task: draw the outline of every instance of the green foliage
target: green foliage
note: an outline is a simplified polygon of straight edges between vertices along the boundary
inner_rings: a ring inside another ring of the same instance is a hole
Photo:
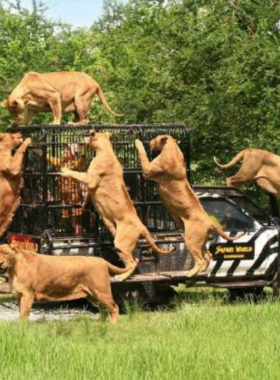
[[[90,28],[73,29],[70,25],[49,21],[45,15],[45,5],[34,0],[31,12],[22,7],[20,1],[0,0],[0,97],[5,98],[24,74],[32,70],[40,71],[80,70],[87,72],[98,81],[105,93],[112,108],[118,112],[125,112],[125,118],[113,118],[98,101],[93,101],[90,115],[92,123],[117,122],[137,123],[154,122],[184,122],[190,128],[192,144],[191,156],[196,168],[193,178],[196,183],[225,183],[214,167],[212,156],[217,155],[222,162],[227,161],[238,151],[247,147],[256,147],[280,154],[278,143],[280,136],[279,122],[280,90],[279,64],[280,60],[280,30],[277,26],[280,19],[280,3],[273,0],[129,0],[123,3],[119,0],[105,0],[103,17]],[[0,114],[3,125],[11,119],[5,109]],[[42,115],[36,121],[49,121],[48,116]]]
[[[1,21],[0,36],[0,99],[6,98],[25,73],[32,71],[43,72],[69,70],[81,70],[86,71],[94,62],[94,57],[92,53],[89,49],[92,37],[83,29],[77,30],[72,30],[71,26],[64,24],[51,22],[44,16],[45,6],[39,4],[34,0],[32,12],[22,7],[20,1],[9,2],[5,0],[0,0],[0,17]],[[11,119],[6,110],[0,109],[1,124],[7,123]],[[51,118],[40,115],[37,119],[38,122],[43,120],[46,122]]]
[[[129,122],[185,122],[191,130],[192,138],[192,156],[198,166],[198,182],[211,181],[213,170],[212,156],[216,154],[223,160],[228,160],[234,153],[246,147],[256,147],[270,150],[279,153],[278,144],[279,130],[278,126],[279,110],[279,32],[275,25],[280,18],[280,6],[278,2],[267,0],[257,0],[253,2],[248,0],[174,1],[164,2],[160,1],[132,0],[125,6],[116,11],[116,4],[107,3],[107,15],[93,30],[102,30],[99,40],[99,47],[112,79],[111,87],[116,85],[121,88],[122,99]]]

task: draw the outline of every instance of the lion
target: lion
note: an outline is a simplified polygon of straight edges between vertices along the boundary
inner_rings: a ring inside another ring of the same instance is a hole
[[[34,301],[66,301],[85,298],[93,305],[97,300],[101,312],[108,311],[110,316],[109,321],[114,324],[118,321],[119,309],[112,296],[109,272],[118,273],[122,273],[127,269],[117,267],[102,258],[97,257],[79,256],[52,256],[35,253],[34,251],[24,250],[18,248],[15,242],[12,243],[0,245],[0,271],[8,274],[8,279],[11,291],[18,301],[20,314],[20,319],[27,319],[31,311]]]
[[[25,75],[6,100],[1,103],[1,106],[8,109],[15,121],[11,125],[27,125],[36,113],[41,112],[52,112],[54,118],[52,124],[61,124],[62,111],[74,114],[73,124],[89,124],[88,113],[92,99],[96,93],[107,110],[112,116],[123,116],[123,114],[117,114],[111,109],[99,84],[87,74],[83,72],[71,72],[64,71],[62,72],[56,72],[44,73],[30,72]],[[24,116],[24,110],[27,106],[27,112]]]
[[[0,238],[4,234],[11,223],[15,213],[20,204],[21,199],[20,195],[20,191],[23,186],[22,167],[24,155],[28,147],[31,143],[31,139],[28,138],[23,141],[22,134],[18,132],[16,133],[0,133],[0,200],[1,198],[0,207]],[[19,146],[19,148],[13,156],[12,151]]]
[[[132,254],[140,236],[144,237],[155,252],[162,255],[171,253],[175,249],[174,245],[170,250],[161,250],[155,243],[150,233],[139,217],[127,190],[123,176],[123,169],[113,149],[110,132],[98,133],[93,130],[90,133],[88,144],[90,148],[95,151],[96,155],[91,162],[87,172],[78,172],[62,167],[61,174],[64,177],[72,178],[87,185],[88,190],[88,194],[95,208],[102,218],[114,238],[114,244],[117,251],[127,270],[123,275],[116,276],[117,280],[122,281],[128,278],[134,271],[137,265],[137,261]]]
[[[169,135],[160,135],[150,141],[151,150],[160,153],[153,161],[149,162],[143,143],[139,140],[134,141],[136,146],[141,164],[144,178],[155,181],[160,198],[174,220],[184,231],[184,238],[186,246],[190,254],[194,261],[194,267],[185,273],[188,278],[206,270],[210,262],[212,256],[206,245],[210,233],[214,231],[228,241],[233,241],[243,236],[246,232],[242,232],[235,237],[231,237],[226,234],[215,221],[211,219],[202,206],[198,198],[187,181],[186,169],[183,155],[175,139]]]
[[[248,148],[240,152],[228,163],[223,165],[219,163],[216,157],[214,157],[214,161],[221,169],[225,169],[235,165],[238,161],[243,160],[242,165],[239,171],[233,176],[227,178],[227,186],[234,186],[238,187],[247,182],[255,181],[261,188],[274,195],[280,198],[280,156],[277,155],[265,150]]]

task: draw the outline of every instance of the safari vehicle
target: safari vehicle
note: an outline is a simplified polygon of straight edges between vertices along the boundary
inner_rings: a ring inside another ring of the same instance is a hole
[[[137,270],[133,276],[124,282],[117,282],[112,279],[113,292],[122,296],[137,293],[150,301],[161,298],[166,299],[174,293],[172,286],[184,283],[190,286],[200,283],[214,287],[219,287],[241,292],[261,291],[266,285],[278,289],[279,275],[280,238],[277,202],[271,198],[270,209],[263,209],[243,192],[235,188],[194,186],[195,191],[207,212],[220,223],[229,235],[233,236],[242,231],[247,231],[243,237],[233,242],[228,242],[213,233],[208,242],[213,257],[207,270],[192,278],[187,278],[184,272],[192,266],[192,261],[185,247],[182,230],[178,228],[160,201],[154,183],[143,178],[134,142],[136,138],[142,140],[149,153],[149,140],[160,134],[169,134],[180,141],[180,147],[184,154],[190,177],[190,143],[188,129],[183,125],[156,124],[158,125],[112,125],[66,126],[36,125],[25,127],[12,127],[10,131],[21,131],[24,137],[32,137],[32,143],[27,153],[24,165],[24,176],[25,184],[22,193],[22,201],[7,235],[8,242],[15,241],[20,247],[33,250],[50,255],[89,255],[100,256],[117,265],[122,266],[113,244],[113,238],[92,206],[83,211],[81,202],[73,203],[65,203],[62,196],[60,169],[54,162],[54,157],[62,163],[70,159],[83,161],[84,168],[87,168],[94,153],[86,149],[85,138],[93,128],[98,132],[107,131],[111,133],[115,151],[123,166],[126,185],[139,215],[152,234],[157,244],[164,249],[168,249],[172,243],[176,248],[172,254],[165,256],[158,256],[151,251],[146,241],[140,239],[136,249],[136,255],[139,260]],[[79,192],[83,199],[86,190],[79,185],[72,189],[69,184],[69,191]],[[67,149],[71,151],[71,156],[65,156]],[[77,231],[76,227],[77,219],[81,228]]]

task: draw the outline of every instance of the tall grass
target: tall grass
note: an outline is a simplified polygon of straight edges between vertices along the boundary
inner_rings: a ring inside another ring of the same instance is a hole
[[[187,296],[187,301],[178,301],[175,308],[171,310],[148,312],[133,308],[133,319],[130,313],[121,316],[118,324],[113,326],[92,319],[88,316],[82,316],[70,321],[22,323],[0,323],[0,370],[1,378],[10,380],[25,379],[57,379],[61,380],[68,379],[132,380],[137,379],[199,379],[203,380],[252,379],[278,379],[280,371],[280,340],[279,336],[280,318],[280,303],[270,300],[256,304],[248,302],[229,304],[223,295],[201,294],[201,302],[198,293]]]

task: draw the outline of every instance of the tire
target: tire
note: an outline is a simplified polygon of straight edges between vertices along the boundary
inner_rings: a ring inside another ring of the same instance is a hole
[[[137,302],[145,308],[160,306],[169,306],[172,302],[177,293],[170,285],[164,284],[159,284],[151,282],[144,282],[136,285],[136,284],[121,288],[119,287],[114,293],[114,297],[116,301],[121,305],[126,302]]]
[[[228,289],[230,296],[230,301],[250,301],[257,302],[264,298],[265,296],[264,287],[250,287],[246,288],[228,288]]]
[[[177,294],[177,293],[172,287],[172,286],[165,284],[153,284],[154,290],[154,294],[147,300],[150,305],[153,306],[169,306],[171,305],[174,298]]]

